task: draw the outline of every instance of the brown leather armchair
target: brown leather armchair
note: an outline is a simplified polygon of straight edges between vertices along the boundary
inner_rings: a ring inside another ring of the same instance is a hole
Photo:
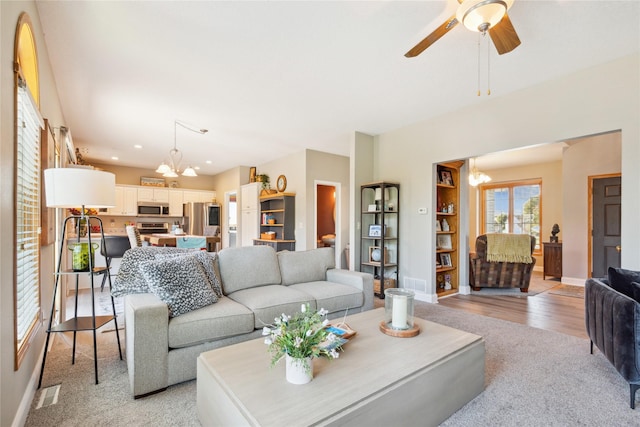
[[[481,235],[476,238],[475,253],[470,254],[470,266],[469,283],[473,290],[479,291],[483,287],[506,288],[520,288],[521,292],[528,292],[531,276],[536,260],[532,255],[532,263],[500,262],[491,262],[487,261],[487,235]],[[535,248],[536,240],[535,236],[531,236],[531,254]]]

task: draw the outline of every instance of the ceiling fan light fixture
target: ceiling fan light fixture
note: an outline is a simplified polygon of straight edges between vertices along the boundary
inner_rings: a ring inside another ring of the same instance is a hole
[[[471,31],[484,32],[493,27],[500,22],[515,0],[466,0],[458,7],[455,18]]]

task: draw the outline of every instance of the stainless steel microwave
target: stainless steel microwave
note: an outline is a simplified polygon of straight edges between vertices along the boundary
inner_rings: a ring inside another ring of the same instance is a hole
[[[165,204],[152,204],[147,203],[143,204],[138,204],[138,215],[148,215],[152,216],[161,215],[169,215],[169,206]]]

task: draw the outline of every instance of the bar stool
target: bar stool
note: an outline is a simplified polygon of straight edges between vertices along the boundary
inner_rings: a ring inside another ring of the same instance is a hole
[[[129,225],[127,226],[126,227],[126,232],[128,236],[130,243],[131,248],[135,247],[141,247],[142,245],[142,240],[138,228],[134,226]]]
[[[130,241],[128,236],[104,236],[104,244],[100,250],[101,254],[105,257],[107,270],[109,269],[113,258],[122,258],[125,252],[131,248]],[[102,279],[101,292],[104,290],[105,282],[107,278],[107,274],[104,274]]]

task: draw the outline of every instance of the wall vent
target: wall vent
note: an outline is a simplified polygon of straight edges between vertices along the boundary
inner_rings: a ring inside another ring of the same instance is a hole
[[[426,280],[414,278],[405,277],[403,283],[403,287],[407,289],[413,290],[414,292],[425,293],[427,292],[427,284]]]

